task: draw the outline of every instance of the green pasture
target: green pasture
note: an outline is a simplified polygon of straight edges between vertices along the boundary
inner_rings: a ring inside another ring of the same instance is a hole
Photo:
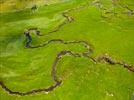
[[[26,92],[31,90],[36,89],[47,87],[55,83],[54,82],[51,77],[51,68],[57,54],[58,53],[63,50],[69,50],[80,53],[86,50],[82,45],[78,44],[69,44],[67,45],[59,43],[52,43],[46,46],[41,48],[31,49],[25,47],[26,40],[24,34],[24,30],[30,28],[37,27],[41,32],[45,36],[39,37],[32,33],[33,45],[43,44],[45,42],[52,39],[62,39],[66,41],[81,40],[87,41],[90,45],[91,44],[94,51],[91,55],[92,57],[96,57],[103,54],[107,54],[114,58],[118,60],[124,61],[129,64],[134,65],[134,14],[130,14],[129,10],[123,7],[126,5],[131,9],[134,10],[134,0],[121,0],[113,6],[112,0],[64,0],[67,2],[60,2],[62,3],[56,2],[46,6],[41,6],[34,12],[27,8],[20,11],[6,12],[0,14],[0,81],[3,81],[7,87],[14,91]],[[43,93],[44,92],[27,96],[18,96],[9,94],[0,87],[0,100],[134,100],[134,73],[130,71],[122,66],[118,65],[111,65],[104,63],[99,63],[95,64],[90,60],[84,57],[78,58],[73,57],[69,56],[65,56],[64,58],[60,60],[57,70],[58,77],[63,80],[63,83],[53,91],[47,94]],[[67,22],[65,18],[60,14],[69,9],[75,8],[80,6],[84,4],[84,8],[78,9],[70,12],[67,14],[75,19],[72,23]],[[57,26],[61,24],[66,21],[65,25],[61,27],[59,31],[49,34],[47,32],[54,30]],[[102,8],[98,7],[96,1],[100,1]],[[106,13],[107,11],[112,12],[107,14]]]

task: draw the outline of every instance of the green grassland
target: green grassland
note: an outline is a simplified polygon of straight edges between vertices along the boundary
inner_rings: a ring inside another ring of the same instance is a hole
[[[93,53],[89,56],[96,57],[100,55],[107,54],[113,58],[122,61],[126,62],[127,64],[134,65],[134,9],[134,0],[121,0],[113,2],[112,0],[64,0],[67,2],[61,2],[53,3],[49,5],[45,6],[40,6],[37,10],[33,12],[29,8],[19,11],[1,13],[0,18],[0,81],[4,82],[8,88],[14,91],[26,92],[34,89],[38,89],[47,87],[55,83],[54,82],[51,77],[52,65],[54,61],[56,56],[60,51],[65,50],[69,50],[80,53],[86,50],[82,45],[78,44],[69,44],[67,45],[59,43],[52,43],[46,46],[41,48],[31,49],[25,47],[26,39],[23,31],[29,28],[37,27],[41,32],[45,36],[39,37],[34,34],[32,34],[33,45],[43,44],[45,42],[52,39],[61,39],[65,41],[76,41],[83,40],[87,42],[92,45]],[[134,99],[134,73],[126,68],[120,65],[112,65],[103,62],[95,64],[92,60],[84,57],[78,57],[66,56],[58,62],[57,71],[58,78],[62,80],[62,84],[58,87],[52,91],[47,94],[43,92],[25,96],[21,96],[9,94],[2,88],[0,86],[0,100],[130,100]],[[69,16],[73,17],[74,21],[70,23],[66,21],[67,19],[61,14],[69,9],[73,9],[75,8],[79,8],[68,12]],[[66,22],[57,32],[48,33],[53,30],[64,22]],[[85,5],[81,7],[81,5]]]
[[[8,12],[18,10],[22,10],[26,8],[29,8],[36,4],[38,6],[45,6],[53,4],[66,2],[70,0],[1,0],[0,3],[0,12]]]

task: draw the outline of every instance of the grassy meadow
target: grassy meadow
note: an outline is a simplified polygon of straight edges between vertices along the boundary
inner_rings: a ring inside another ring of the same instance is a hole
[[[93,46],[94,52],[90,55],[93,57],[97,57],[98,55],[107,54],[114,58],[125,62],[129,64],[134,65],[134,1],[132,0],[76,0],[56,0],[48,0],[49,5],[46,6],[45,4],[38,7],[38,9],[33,12],[30,8],[26,8],[22,10],[18,11],[13,10],[9,9],[5,11],[1,9],[0,18],[0,81],[4,82],[8,88],[14,91],[26,92],[31,90],[36,89],[47,87],[55,83],[54,82],[51,77],[51,73],[52,65],[54,61],[56,56],[60,51],[65,50],[70,50],[74,52],[81,52],[86,51],[84,47],[78,44],[77,45],[71,44],[67,45],[58,43],[54,43],[50,44],[45,47],[33,49],[29,49],[25,47],[26,39],[24,35],[24,30],[29,28],[36,27],[39,29],[44,36],[39,37],[34,34],[32,36],[33,44],[36,45],[44,43],[46,41],[53,39],[62,39],[66,41],[81,40],[87,41],[89,43]],[[65,56],[58,64],[57,69],[58,78],[63,80],[63,83],[53,91],[52,91],[47,94],[43,93],[44,92],[26,96],[18,96],[9,94],[4,90],[0,86],[0,100],[134,100],[134,73],[130,71],[122,66],[118,65],[112,65],[105,63],[99,63],[95,64],[90,60],[83,57],[77,58],[69,56]],[[66,21],[66,18],[62,16],[62,12],[71,9],[81,6],[84,5],[84,7],[68,12],[68,15],[74,18],[74,21],[71,23],[68,22],[63,26],[56,32],[49,34],[47,33],[55,28],[59,25]],[[5,2],[3,6],[7,6]],[[8,0],[6,0],[8,4]]]

